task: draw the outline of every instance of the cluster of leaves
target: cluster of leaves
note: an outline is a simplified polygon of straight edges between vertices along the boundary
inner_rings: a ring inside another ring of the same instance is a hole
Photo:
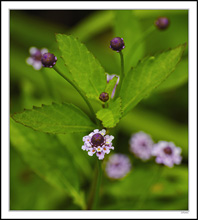
[[[126,115],[130,110],[138,104],[140,100],[146,96],[169,76],[174,70],[182,55],[185,48],[185,43],[175,48],[150,57],[145,58],[138,63],[136,67],[131,69],[124,78],[119,96],[116,100],[110,100],[108,109],[101,109],[96,113],[97,117],[101,120],[104,127],[108,128],[112,128],[118,123],[122,116]],[[71,74],[72,78],[80,89],[85,93],[87,97],[99,101],[99,95],[108,89],[111,93],[115,84],[111,84],[111,89],[109,89],[106,78],[105,71],[100,64],[81,42],[80,42],[74,37],[61,34],[57,34],[56,36],[62,56],[66,66]],[[94,128],[94,125],[88,117],[78,108],[68,104],[53,104],[50,106],[43,106],[40,108],[35,107],[32,111],[28,110],[12,116],[16,121],[37,130],[54,134],[58,133],[62,134],[67,133],[89,131]]]
[[[121,120],[125,116],[143,99],[149,95],[157,87],[170,79],[171,75],[180,61],[186,45],[182,44],[176,47],[142,59],[144,53],[141,45],[137,52],[136,56],[130,56],[133,52],[134,46],[130,39],[135,36],[134,41],[139,38],[142,34],[135,16],[131,11],[119,11],[115,13],[115,24],[115,34],[124,38],[126,49],[124,53],[125,59],[125,74],[118,98],[108,100],[108,108],[104,109],[100,107],[101,103],[99,96],[103,91],[111,93],[117,81],[116,77],[107,84],[106,77],[106,72],[100,63],[81,41],[73,36],[81,36],[74,30],[73,35],[56,34],[59,51],[55,50],[57,57],[58,55],[57,67],[68,76],[89,100],[99,106],[96,110],[96,116],[102,123],[105,128],[113,128],[121,121],[119,125],[126,128],[126,124],[123,126],[123,121],[130,124],[128,132],[130,132],[131,123],[125,119]],[[48,105],[44,105],[12,115],[11,124],[11,142],[22,155],[25,160],[36,173],[54,186],[62,190],[73,198],[75,203],[83,209],[86,209],[86,198],[80,187],[80,178],[79,173],[82,173],[87,179],[91,179],[92,169],[90,164],[81,152],[80,145],[81,137],[85,134],[98,127],[91,119],[89,114],[84,113],[81,109],[73,104],[64,103],[55,101],[57,102]],[[110,196],[115,196],[119,185],[115,185],[110,192],[107,183],[106,190]],[[106,14],[107,22],[112,22],[109,12]],[[46,70],[50,74],[55,74],[54,70]],[[133,22],[129,28],[128,21],[130,18]],[[182,66],[184,62],[182,61],[178,66]],[[32,128],[37,131],[34,131],[26,127]],[[78,139],[77,144],[73,139]],[[172,87],[168,82],[168,87]],[[80,133],[75,135],[70,133]],[[63,136],[60,134],[70,134]],[[95,20],[99,19],[96,15]],[[141,61],[137,62],[141,57]],[[171,83],[175,80],[170,80]],[[135,178],[131,176],[128,178]]]

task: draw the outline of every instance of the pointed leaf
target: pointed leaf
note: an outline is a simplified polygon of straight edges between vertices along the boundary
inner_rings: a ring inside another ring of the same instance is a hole
[[[51,105],[44,105],[41,107],[35,107],[34,106],[32,110],[26,110],[23,112],[12,115],[12,117],[15,121],[39,131],[55,134],[56,133],[65,134],[63,133],[83,132],[92,130],[95,126],[94,124],[85,113],[75,106],[71,104],[65,104],[67,103],[58,104],[54,103]]]
[[[49,183],[54,186],[58,188],[63,190],[71,195],[74,199],[75,203],[79,205],[83,208],[85,208],[85,202],[83,197],[79,189],[79,180],[75,164],[73,162],[73,157],[66,149],[58,140],[55,136],[35,131],[17,123],[11,119],[10,124],[11,122],[11,142],[14,147],[18,150],[27,164],[41,177]]]
[[[166,51],[157,55],[146,58],[138,63],[138,64],[135,68],[128,72],[123,81],[120,93],[120,97],[122,98],[122,104],[123,116],[129,111],[136,105],[137,105],[139,101],[147,95],[154,89],[162,83],[170,74],[170,73],[174,71],[175,67],[180,60],[186,45],[184,44],[179,46],[174,49]]]
[[[185,84],[188,80],[188,57],[186,57],[182,59],[177,66],[174,72],[161,84],[160,85],[156,90],[158,92],[162,92],[177,88]]]
[[[102,109],[97,112],[97,115],[96,113],[97,118],[101,120],[104,127],[109,128],[116,127],[114,126],[118,123],[121,116],[121,99],[119,98],[114,101],[110,102],[109,103],[109,108],[105,109]]]
[[[56,37],[57,40],[59,45],[59,49],[60,49],[62,53],[62,57],[68,69],[71,73],[73,77],[73,78],[80,88],[85,92],[87,96],[92,98],[94,97],[98,100],[99,95],[104,91],[106,84],[106,78],[104,69],[102,67],[98,61],[88,50],[85,45],[80,42],[76,39],[74,37],[61,34],[57,34]]]

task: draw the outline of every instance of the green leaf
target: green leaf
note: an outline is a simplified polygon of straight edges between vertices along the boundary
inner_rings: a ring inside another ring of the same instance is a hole
[[[75,106],[71,104],[64,103],[60,104],[52,103],[52,105],[42,105],[42,107],[35,107],[34,106],[32,110],[25,110],[25,111],[21,113],[13,114],[12,117],[15,121],[20,123],[28,127],[30,127],[36,130],[48,133],[56,134],[57,133],[61,134],[77,132],[86,132],[91,130],[96,127],[95,126],[94,124],[85,113]]]
[[[158,92],[162,92],[177,88],[181,86],[187,82],[188,80],[188,57],[185,57],[180,61],[175,70],[156,90]]]
[[[135,52],[135,57],[134,54],[134,43],[141,38],[142,34],[142,32],[140,24],[138,18],[134,15],[134,11],[132,10],[116,10],[115,13],[115,28],[114,26],[115,37],[119,37],[123,38],[125,44],[125,48],[123,50],[124,60],[124,64],[125,72],[127,73],[130,69],[131,67],[136,65],[138,61],[139,60],[143,57],[144,51],[144,45],[143,38],[141,41],[138,46],[137,50]]]
[[[118,123],[121,116],[121,99],[119,98],[118,97],[115,101],[109,102],[109,108],[105,109],[103,109],[99,110],[96,114],[97,118],[101,120],[104,127],[109,128],[116,127],[114,126]]]
[[[112,93],[118,79],[118,77],[114,76],[107,84],[105,90],[105,92],[109,94],[110,97]]]
[[[66,149],[58,140],[55,136],[34,131],[30,129],[15,122],[11,119],[10,123],[11,125],[11,142],[15,148],[19,151],[26,163],[41,177],[49,183],[54,186],[65,191],[65,192],[70,194],[74,199],[75,203],[79,205],[83,208],[85,208],[85,203],[84,198],[79,189],[79,181],[78,176],[75,165],[73,162],[73,156]]]
[[[134,106],[138,104],[139,101],[150,93],[154,89],[162,83],[170,74],[170,73],[174,71],[175,67],[180,60],[186,45],[186,43],[175,48],[164,52],[157,55],[146,58],[139,62],[135,68],[128,72],[123,81],[120,93],[120,97],[122,98],[122,103],[123,115],[130,111]]]
[[[73,78],[80,88],[84,91],[87,96],[92,98],[94,97],[98,100],[99,95],[104,91],[106,84],[106,77],[104,69],[102,67],[98,61],[87,49],[84,44],[83,44],[76,39],[74,37],[60,34],[57,34],[56,37],[57,40],[59,45],[59,49],[60,49],[62,53],[62,57],[68,69],[71,73],[73,77]]]

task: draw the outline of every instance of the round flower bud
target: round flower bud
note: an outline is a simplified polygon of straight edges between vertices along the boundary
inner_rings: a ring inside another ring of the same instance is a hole
[[[109,99],[109,94],[105,92],[102,92],[99,97],[100,100],[104,102],[107,102]]]
[[[167,29],[170,23],[169,19],[166,17],[160,17],[155,21],[155,25],[158,29],[163,30]]]
[[[100,146],[104,143],[104,139],[103,135],[99,134],[101,133],[97,133],[93,135],[91,139],[91,141],[92,145],[96,147],[96,146]]]
[[[43,54],[43,55],[41,59],[41,61],[44,67],[48,67],[52,68],[55,64],[57,60],[57,57],[53,56],[55,55],[50,53],[47,53]]]
[[[111,49],[116,51],[119,52],[123,49],[125,48],[125,47],[124,43],[123,38],[117,37],[115,38],[113,38],[110,42],[110,47]]]

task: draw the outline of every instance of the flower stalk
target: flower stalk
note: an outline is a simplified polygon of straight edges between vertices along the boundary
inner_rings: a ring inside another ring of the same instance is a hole
[[[92,118],[94,118],[95,122],[99,127],[100,125],[100,124],[96,117],[95,118],[95,113],[90,103],[87,98],[80,89],[76,86],[74,82],[69,79],[66,75],[59,70],[58,69],[55,65],[53,68],[61,77],[62,77],[74,87],[78,92],[84,100],[89,108],[92,115]]]

